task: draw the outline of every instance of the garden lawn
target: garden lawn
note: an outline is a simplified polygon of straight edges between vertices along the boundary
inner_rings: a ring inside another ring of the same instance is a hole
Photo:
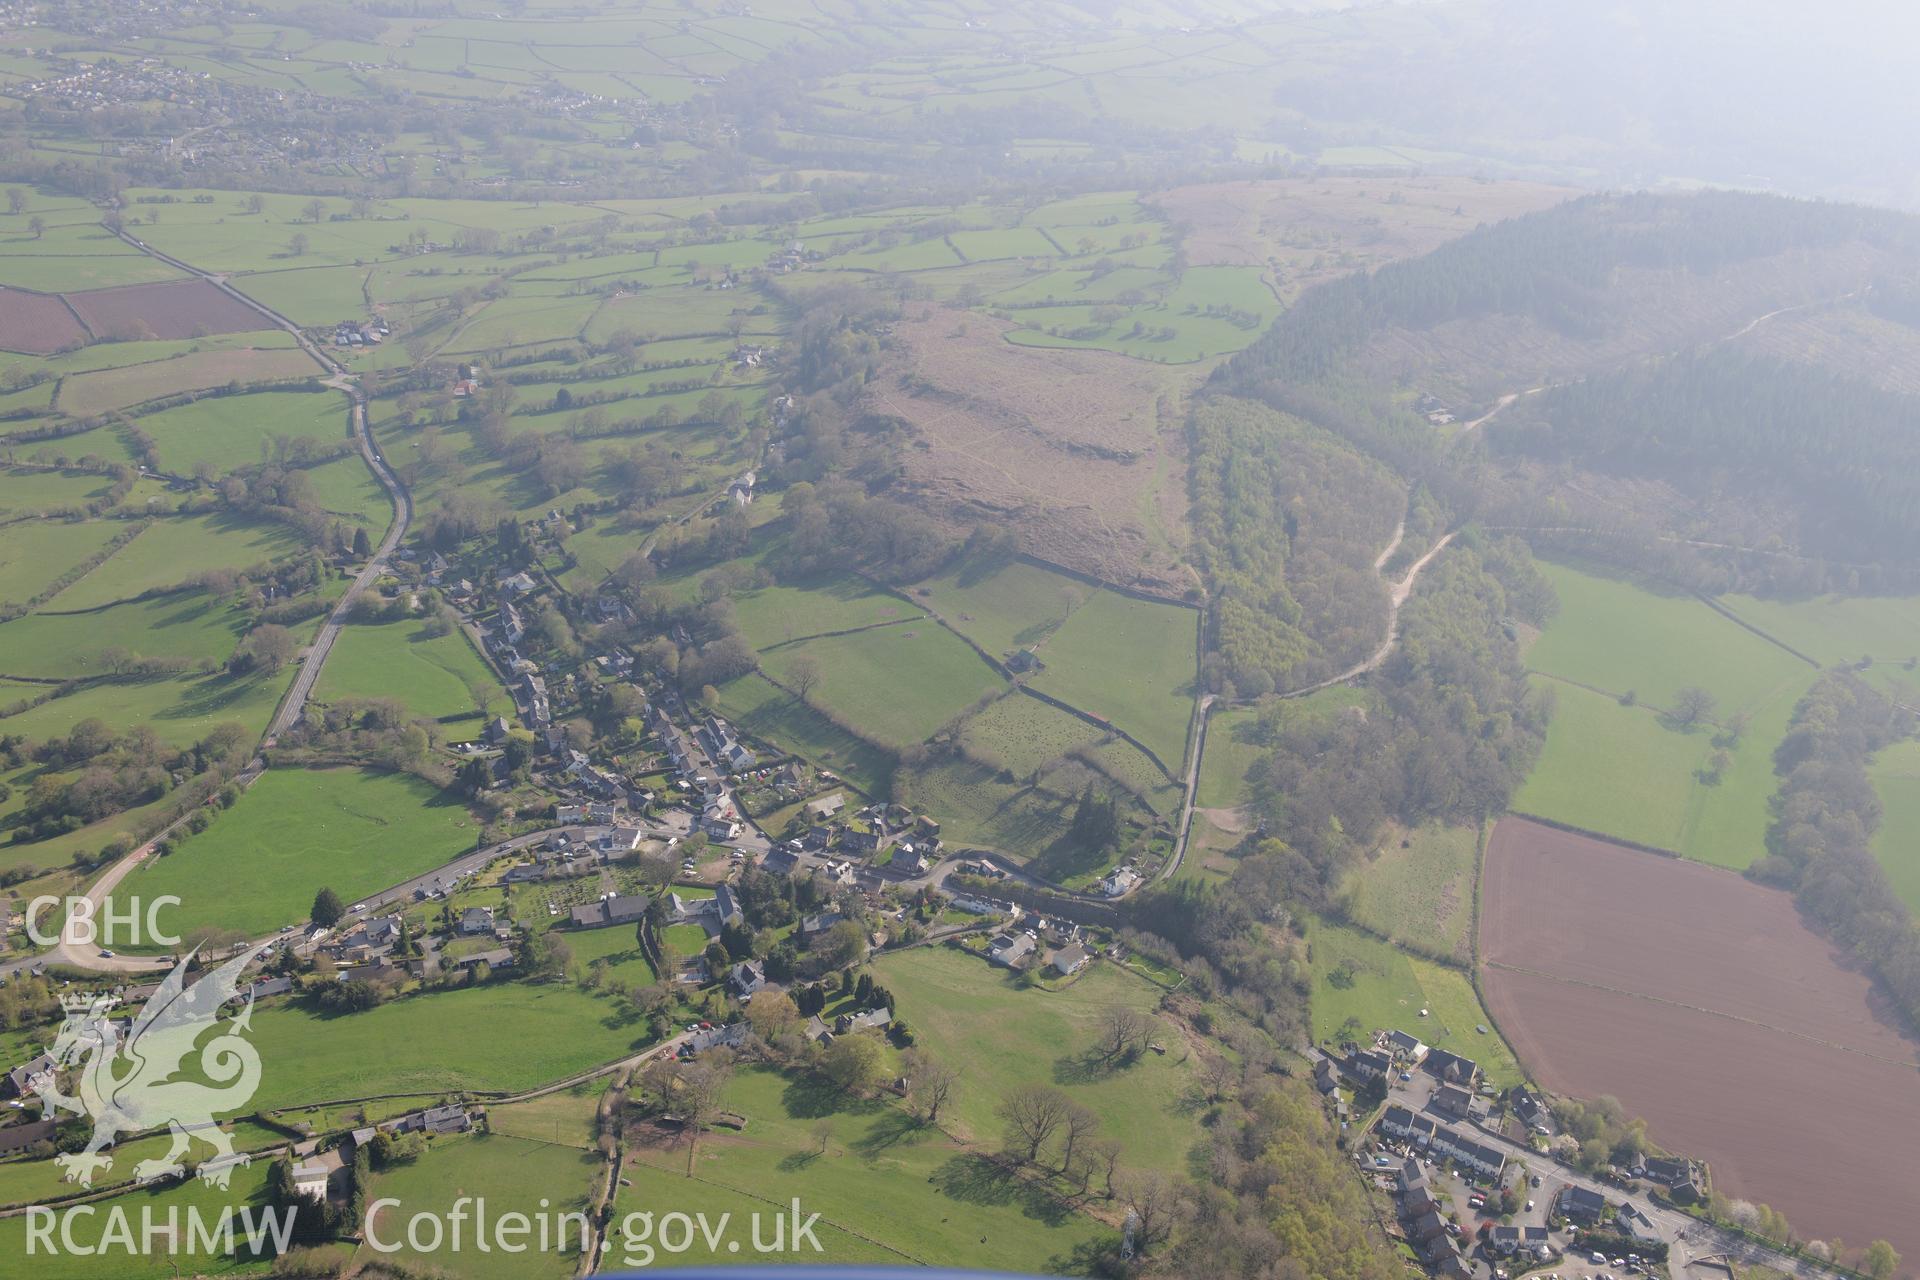
[[[488,715],[512,703],[498,679],[458,628],[438,636],[427,635],[417,619],[377,624],[351,624],[342,629],[324,667],[315,696],[324,701],[347,697],[391,698],[403,704],[412,716],[436,720],[449,742],[476,738]]]
[[[173,916],[180,934],[202,927],[236,931],[252,939],[307,918],[318,889],[331,886],[346,903],[428,871],[473,848],[478,828],[462,804],[410,775],[351,768],[269,770],[203,833],[185,838],[170,856],[150,860],[124,881],[119,896],[151,898],[170,893],[183,900]]]

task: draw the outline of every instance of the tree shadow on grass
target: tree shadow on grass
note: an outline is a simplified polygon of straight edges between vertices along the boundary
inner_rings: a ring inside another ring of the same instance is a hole
[[[791,1079],[783,1092],[783,1104],[789,1116],[796,1119],[818,1119],[837,1114],[866,1114],[878,1109],[882,1104],[876,1101],[852,1096],[822,1077],[803,1073]]]
[[[971,1154],[956,1157],[940,1167],[929,1179],[937,1191],[950,1198],[967,1204],[1015,1208],[1025,1216],[1050,1226],[1058,1226],[1074,1218],[1074,1212],[1068,1205],[1011,1173],[997,1162],[983,1155]]]
[[[877,1120],[867,1133],[849,1145],[852,1150],[869,1159],[875,1158],[888,1150],[925,1132],[922,1126],[910,1115],[897,1109],[890,1109]]]
[[[1110,1056],[1096,1049],[1088,1049],[1078,1054],[1066,1055],[1056,1059],[1053,1065],[1053,1079],[1056,1084],[1067,1085],[1092,1083],[1108,1079],[1125,1071],[1137,1061],[1137,1055]]]
[[[818,1150],[810,1149],[791,1153],[777,1162],[777,1168],[784,1173],[798,1173],[810,1167],[823,1155]]]

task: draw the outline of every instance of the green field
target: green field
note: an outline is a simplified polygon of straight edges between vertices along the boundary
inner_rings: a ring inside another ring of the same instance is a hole
[[[1363,1040],[1375,1030],[1405,1029],[1430,1045],[1476,1060],[1493,1084],[1518,1083],[1523,1077],[1510,1050],[1492,1026],[1464,972],[1408,955],[1357,930],[1317,921],[1304,931],[1311,951],[1312,988],[1311,1001],[1313,1036],[1322,1045],[1351,1038]]]
[[[183,746],[204,737],[214,725],[228,721],[240,723],[256,736],[263,731],[294,673],[290,668],[274,675],[256,674],[235,677],[222,672],[129,682],[107,681],[64,686],[64,694],[0,719],[0,733],[18,734],[34,740],[65,735],[79,721],[95,717],[120,733],[137,725],[147,725],[165,742]],[[50,691],[50,686],[33,686],[36,693]]]
[[[256,1008],[252,1037],[263,1062],[262,1084],[254,1105],[270,1110],[302,1107],[320,1101],[392,1094],[441,1095],[465,1091],[524,1091],[616,1061],[646,1047],[647,1026],[610,997],[586,993],[570,983],[508,982],[416,995],[344,1017],[325,1017],[295,1003]]]
[[[966,564],[915,589],[944,620],[988,652],[1004,658],[1022,649],[1034,649],[1046,667],[1027,679],[1031,685],[1127,730],[1146,744],[1176,773],[1184,757],[1197,667],[1197,616],[1189,609],[1135,599],[1023,562]]]
[[[1915,910],[1920,912],[1920,742],[1909,740],[1884,748],[1870,765],[1870,776],[1883,808],[1882,820],[1873,840],[1873,850],[1895,891]]]
[[[1561,608],[1525,655],[1529,669],[1616,695],[1634,694],[1639,703],[1670,710],[1680,689],[1697,685],[1716,699],[1715,719],[1758,706],[1786,684],[1810,672],[1809,666],[1736,624],[1690,595],[1660,593],[1619,578],[1604,577],[1545,560],[1539,566],[1554,586]]]
[[[280,560],[302,549],[302,541],[287,527],[222,514],[155,519],[103,563],[54,597],[45,607],[54,612],[85,610],[131,599],[157,587],[172,586],[203,572],[219,569],[239,569]]]
[[[733,596],[739,627],[755,647],[761,649],[827,633],[915,618],[921,611],[851,575],[836,575],[801,584],[769,586]]]
[[[1441,955],[1463,963],[1470,958],[1474,887],[1477,864],[1478,831],[1469,827],[1450,827],[1431,824],[1403,834],[1392,828],[1386,841],[1342,886],[1343,906],[1348,918],[1419,953]]]
[[[1855,597],[1831,595],[1798,600],[1766,599],[1735,595],[1721,598],[1720,603],[1745,621],[1825,665],[1838,665],[1870,658],[1879,663],[1901,663],[1920,655],[1920,597]]]
[[[763,656],[763,668],[777,681],[786,684],[795,661],[804,654],[817,664],[819,680],[809,699],[882,745],[903,746],[922,741],[980,697],[1005,685],[963,642],[932,622],[875,628],[845,636],[820,638],[782,647]]]
[[[1554,708],[1544,751],[1511,805],[1516,810],[1741,870],[1763,853],[1769,801],[1776,784],[1770,756],[1784,735],[1793,707],[1813,681],[1815,669],[1689,596],[1658,594],[1626,582],[1543,561],[1562,607],[1526,654],[1539,686],[1551,692]],[[1706,721],[1685,727],[1668,714],[1679,690],[1693,685],[1715,699]],[[1739,717],[1747,721],[1737,744],[1723,730]],[[1726,766],[1716,774],[1712,762],[1724,752]]]
[[[120,892],[133,898],[175,894],[183,900],[173,917],[181,934],[203,926],[237,932],[254,939],[306,918],[319,888],[332,887],[346,901],[388,887],[443,864],[472,847],[478,830],[463,805],[411,776],[364,769],[271,769],[203,833],[186,839],[171,856],[147,862],[124,881]]]
[[[73,1218],[72,1227],[76,1247],[99,1251],[86,1254],[59,1249],[53,1257],[41,1250],[28,1272],[38,1280],[169,1280],[183,1274],[211,1276],[262,1270],[262,1264],[225,1256],[211,1256],[193,1249],[186,1239],[187,1214],[196,1207],[209,1227],[225,1212],[250,1207],[257,1215],[266,1203],[269,1163],[260,1161],[235,1171],[228,1190],[215,1189],[196,1179],[155,1189],[130,1191],[96,1203],[94,1213]],[[177,1257],[144,1249],[143,1213],[163,1227],[170,1213],[180,1214],[182,1244]],[[0,1219],[0,1256],[28,1258],[28,1218],[18,1216]],[[121,1208],[132,1230],[131,1245],[121,1236],[107,1234],[115,1218],[110,1207]],[[244,1237],[240,1224],[235,1224],[236,1244]]]
[[[1072,715],[1029,696],[1015,694],[1003,697],[967,720],[962,740],[970,757],[1000,766],[1018,778],[1026,780],[1074,751],[1091,748],[1102,740],[1102,730]]]
[[[276,438],[301,439],[329,445],[347,438],[346,401],[339,393],[266,392],[253,394],[210,397],[138,419],[139,428],[155,438],[162,470],[191,475],[202,465],[217,475],[264,461]]]
[[[224,601],[200,591],[159,596],[83,613],[37,613],[0,623],[0,661],[6,675],[45,677],[99,676],[113,670],[105,655],[114,649],[141,657],[224,663],[245,630],[246,617]]]
[[[401,702],[412,716],[435,720],[447,741],[461,741],[477,736],[487,717],[511,709],[512,702],[496,676],[459,629],[436,637],[424,634],[421,622],[411,620],[377,624],[355,624],[344,627],[331,650],[315,695],[322,701],[346,697],[391,698]]]
[[[883,794],[893,771],[893,758],[887,751],[840,726],[755,672],[732,681],[720,689],[720,711],[741,732],[772,743],[842,777],[869,794]]]
[[[64,575],[101,553],[114,536],[127,531],[125,525],[112,521],[71,522],[44,520],[28,520],[0,528],[0,602],[26,603]]]
[[[702,1139],[693,1164],[698,1183],[688,1183],[685,1146],[642,1146],[635,1150],[634,1187],[622,1191],[622,1210],[709,1212],[710,1222],[729,1207],[723,1199],[708,1200],[715,1189],[758,1199],[763,1218],[797,1198],[805,1214],[821,1214],[817,1235],[823,1250],[769,1254],[764,1262],[813,1263],[900,1262],[1049,1271],[1062,1270],[1079,1246],[1109,1230],[1095,1220],[1008,1178],[977,1152],[934,1129],[916,1126],[896,1104],[845,1097],[810,1079],[790,1077],[762,1067],[737,1073],[722,1104],[747,1120],[738,1136],[724,1131]],[[704,1244],[679,1258],[658,1257],[654,1264],[723,1262],[730,1250],[709,1251]],[[740,1213],[755,1208],[751,1200],[733,1212],[747,1252],[748,1228]],[[816,1126],[830,1129],[826,1154],[817,1154]],[[624,1251],[616,1246],[609,1254],[618,1262]]]
[[[876,980],[896,996],[896,1015],[910,1021],[919,1044],[959,1069],[962,1083],[956,1094],[953,1127],[960,1137],[991,1145],[1001,1136],[995,1109],[1007,1089],[1029,1083],[1059,1084],[1102,1119],[1104,1130],[1124,1143],[1129,1167],[1171,1170],[1182,1167],[1193,1136],[1186,1108],[1193,1066],[1184,1043],[1161,1024],[1156,1038],[1169,1052],[1144,1054],[1133,1064],[1110,1070],[1091,1061],[1102,1009],[1120,1003],[1151,1014],[1161,995],[1159,988],[1108,964],[1098,963],[1072,984],[1058,991],[1019,988],[1017,978],[953,947],[935,947],[889,953],[871,965]]]
[[[500,1134],[474,1134],[437,1136],[422,1156],[376,1175],[369,1200],[394,1199],[399,1206],[374,1215],[370,1228],[381,1245],[406,1245],[409,1219],[417,1213],[445,1217],[461,1197],[485,1198],[488,1215],[582,1213],[605,1160],[594,1151]],[[570,1226],[569,1252],[560,1252],[556,1216],[550,1250],[541,1252],[537,1233],[525,1238],[535,1246],[519,1254],[479,1249],[471,1228],[457,1251],[451,1236],[442,1239],[439,1248],[420,1253],[408,1246],[391,1253],[376,1250],[372,1242],[363,1243],[355,1258],[364,1263],[386,1257],[410,1265],[443,1269],[466,1280],[519,1280],[524,1277],[566,1277],[578,1268],[582,1243],[579,1223]],[[432,1244],[431,1237],[420,1236],[419,1243]]]

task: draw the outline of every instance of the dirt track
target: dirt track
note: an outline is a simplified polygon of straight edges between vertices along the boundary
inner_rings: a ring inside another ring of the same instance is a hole
[[[1915,1088],[1916,1047],[1885,1018],[1868,979],[1843,967],[1831,946],[1805,928],[1787,896],[1712,867],[1669,859],[1509,817],[1497,824],[1487,851],[1480,942],[1488,1007],[1530,1072],[1549,1090],[1587,1096],[1610,1094],[1647,1121],[1653,1141],[1711,1162],[1721,1192],[1775,1205],[1803,1236],[1840,1237],[1855,1246],[1883,1236],[1909,1257],[1920,1256],[1920,1227],[1910,1214],[1910,1189],[1920,1185],[1920,1088]]]

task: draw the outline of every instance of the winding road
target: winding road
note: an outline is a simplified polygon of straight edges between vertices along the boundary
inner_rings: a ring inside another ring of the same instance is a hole
[[[367,415],[367,398],[352,374],[315,344],[294,321],[235,289],[222,275],[206,271],[157,250],[122,229],[116,234],[140,252],[207,282],[291,335],[302,350],[329,374],[324,384],[344,393],[350,401],[349,426],[364,461],[386,490],[395,515],[375,550],[327,616],[306,651],[293,680],[263,736],[262,748],[274,745],[279,736],[299,722],[341,628],[361,594],[385,572],[388,560],[410,528],[414,512],[410,493],[376,449]],[[102,955],[97,945],[85,936],[81,921],[70,911],[58,944],[47,952],[0,964],[0,975],[39,965],[62,965],[123,974],[146,973],[171,967],[165,958]],[[114,888],[145,861],[177,823],[165,829],[104,871],[83,895],[93,903],[96,917]],[[249,787],[267,767],[258,756],[235,781]]]

